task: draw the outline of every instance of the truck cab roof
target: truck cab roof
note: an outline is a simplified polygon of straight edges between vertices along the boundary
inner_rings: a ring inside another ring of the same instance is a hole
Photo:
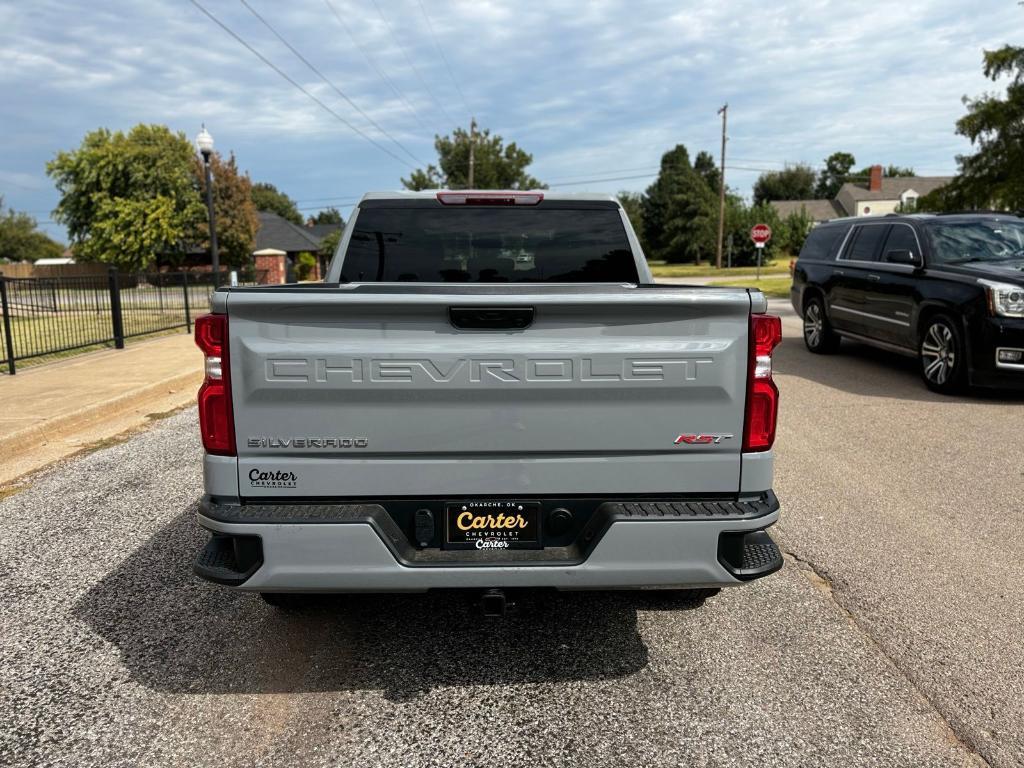
[[[494,195],[541,194],[544,200],[555,201],[597,201],[618,203],[617,198],[609,193],[581,192],[563,192],[544,189],[532,190],[467,190],[434,189],[430,190],[414,191],[404,190],[367,192],[362,197],[359,203],[369,200],[403,200],[436,199],[439,194],[472,194]]]

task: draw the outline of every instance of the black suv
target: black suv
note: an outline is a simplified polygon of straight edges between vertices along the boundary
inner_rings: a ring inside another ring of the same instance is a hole
[[[813,353],[829,353],[838,350],[841,336],[918,358],[925,383],[935,391],[950,393],[968,385],[1024,389],[1024,219],[1008,214],[967,213],[942,215],[920,214],[841,219],[824,223],[811,230],[795,265],[790,301],[803,320],[805,346]]]

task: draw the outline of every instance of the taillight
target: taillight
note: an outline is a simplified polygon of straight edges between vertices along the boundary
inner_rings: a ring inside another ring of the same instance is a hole
[[[437,193],[436,197],[439,202],[445,205],[536,205],[543,201],[543,192],[450,192],[446,191]]]
[[[198,404],[201,434],[204,447],[209,454],[236,456],[230,384],[230,371],[228,349],[228,324],[226,315],[209,314],[197,318],[195,322],[195,342],[205,355],[205,378],[198,394]]]
[[[747,452],[765,451],[771,448],[775,438],[779,393],[772,377],[772,352],[782,339],[781,319],[777,316],[762,314],[752,314],[750,320],[750,342],[747,398],[743,445],[743,450]]]

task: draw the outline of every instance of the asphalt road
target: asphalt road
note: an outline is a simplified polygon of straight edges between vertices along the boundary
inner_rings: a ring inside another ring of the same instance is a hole
[[[0,765],[151,766],[347,765],[802,766],[1014,766],[1024,761],[1024,651],[1021,646],[1024,547],[1019,531],[1024,484],[1020,446],[1024,398],[939,398],[922,388],[910,363],[853,345],[837,358],[815,358],[804,351],[792,316],[776,364],[783,399],[776,486],[785,514],[774,532],[789,556],[783,572],[695,607],[655,594],[530,595],[505,622],[480,623],[460,596],[336,598],[290,614],[267,607],[259,599],[198,582],[190,573],[191,558],[205,538],[191,522],[201,487],[194,412],[188,410],[123,444],[56,466],[0,505]]]

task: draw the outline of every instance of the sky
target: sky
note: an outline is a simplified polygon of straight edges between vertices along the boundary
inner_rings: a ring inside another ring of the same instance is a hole
[[[101,127],[126,130],[139,122],[162,123],[193,138],[204,122],[220,151],[232,151],[254,181],[270,181],[297,201],[304,214],[334,204],[346,215],[364,191],[396,189],[412,169],[436,161],[433,137],[476,121],[533,154],[532,174],[556,189],[601,192],[642,191],[654,178],[661,155],[677,143],[719,155],[721,121],[717,109],[728,102],[727,185],[747,197],[759,171],[801,161],[818,167],[832,151],[851,151],[861,167],[875,163],[911,166],[921,175],[951,175],[968,144],[953,129],[964,110],[962,98],[1002,89],[982,74],[982,50],[1024,42],[1024,8],[1015,0],[941,0],[855,3],[824,0],[611,1],[607,0],[289,0],[195,0],[290,79],[290,83],[189,1],[0,2],[0,190],[6,206],[30,212],[50,234],[65,240],[64,229],[50,218],[58,196],[44,166],[58,151],[76,148],[86,132]],[[272,30],[324,76],[319,78]]]

